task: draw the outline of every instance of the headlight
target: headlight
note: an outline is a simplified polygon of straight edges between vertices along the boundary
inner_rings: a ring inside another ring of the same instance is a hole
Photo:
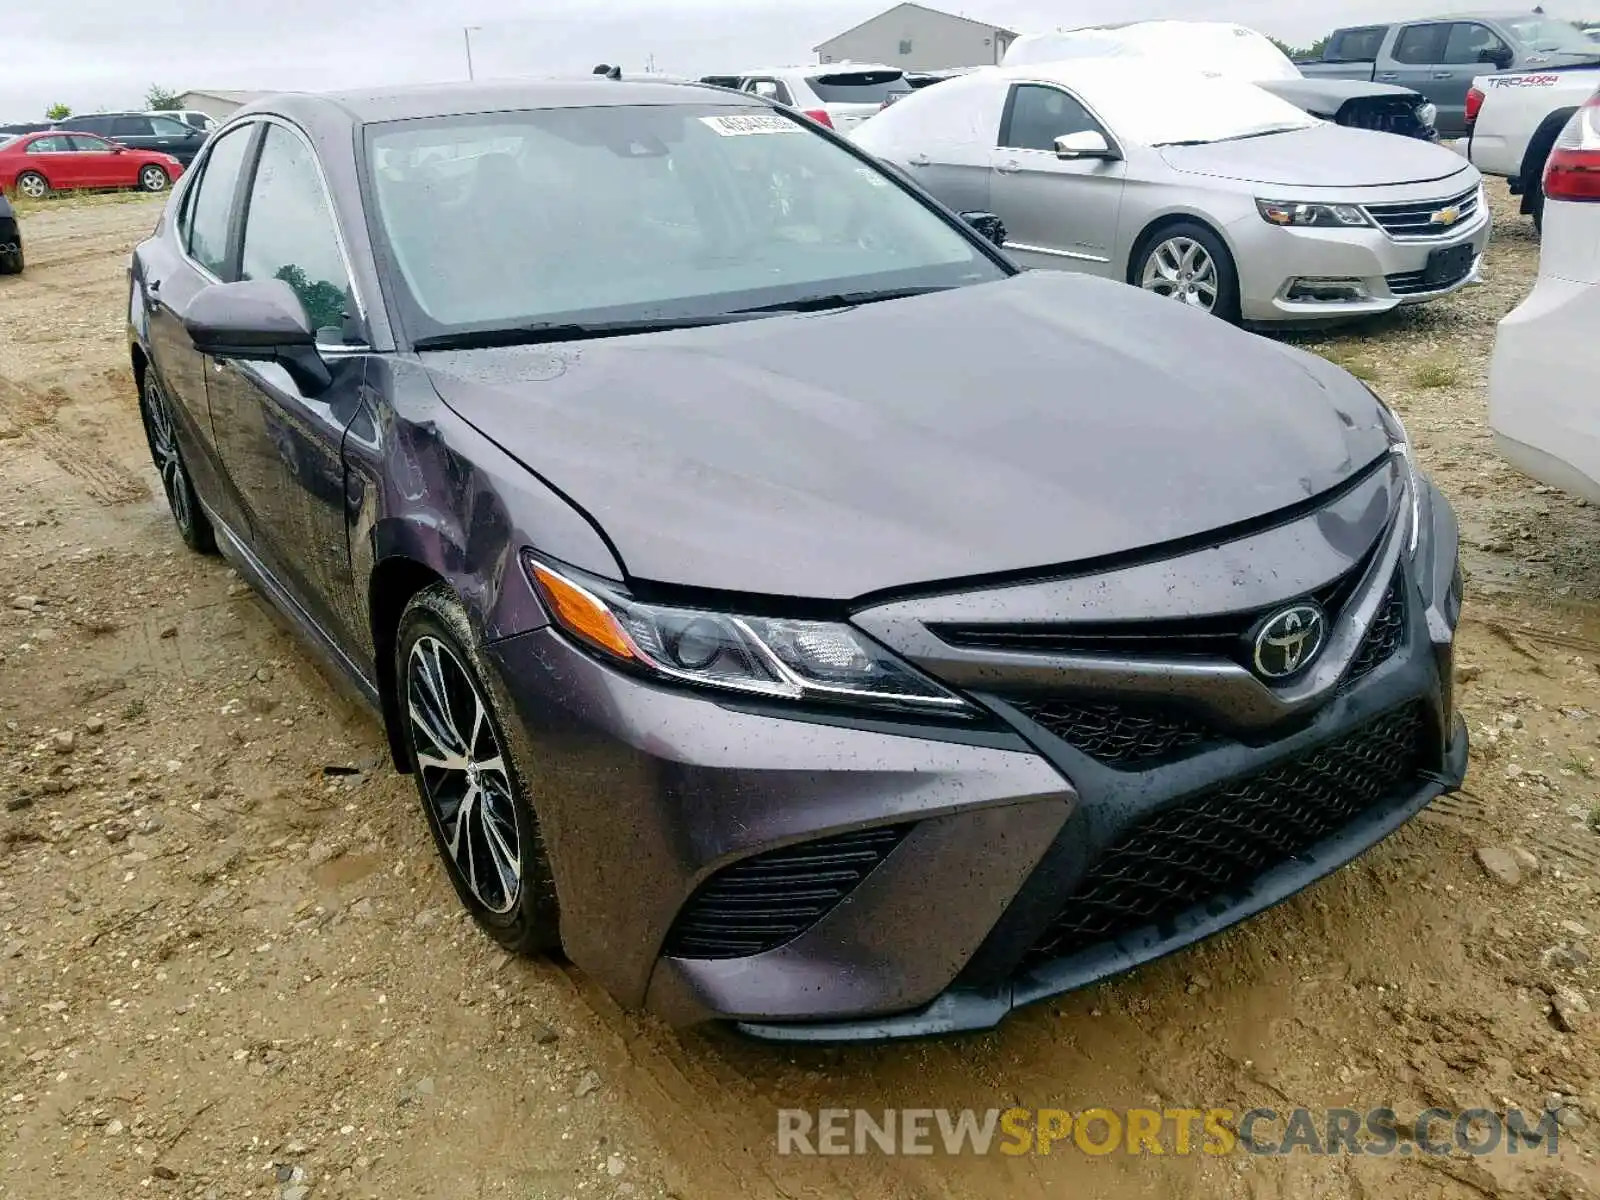
[[[1291,202],[1257,199],[1257,207],[1263,219],[1272,224],[1285,227],[1349,227],[1368,226],[1370,222],[1360,207],[1353,205]]]
[[[1425,102],[1417,107],[1416,114],[1417,119],[1424,127],[1431,128],[1437,125],[1438,108],[1433,102]]]
[[[954,713],[973,713],[970,703],[898,659],[847,624],[753,616],[642,603],[594,582],[579,582],[525,553],[523,559],[528,575],[560,630],[614,662],[671,680],[704,687],[789,700],[805,700]]]
[[[1407,486],[1411,501],[1411,526],[1407,553],[1415,553],[1420,538],[1422,476],[1417,467],[1406,428],[1398,414],[1369,386],[1369,391],[1377,402],[1390,439],[1390,451],[1403,461],[1407,475]]]

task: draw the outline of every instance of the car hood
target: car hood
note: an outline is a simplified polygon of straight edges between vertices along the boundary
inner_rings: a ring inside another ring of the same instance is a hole
[[[1347,79],[1299,78],[1258,82],[1257,86],[1301,108],[1319,105],[1330,106],[1335,109],[1352,99],[1385,98],[1402,98],[1421,103],[1423,97],[1415,90],[1397,85]]]
[[[1375,399],[1339,368],[1125,285],[1060,272],[1028,272],[1004,281],[850,309],[577,344],[426,353],[422,359],[447,406],[586,511],[612,542],[629,577],[673,585],[846,601],[883,590],[998,573],[1040,570],[1135,551],[1249,522],[1335,487],[1388,449]]]
[[[1428,182],[1474,171],[1461,156],[1441,146],[1416,139],[1323,123],[1304,129],[1195,146],[1165,146],[1159,152],[1175,171],[1248,182],[1292,187],[1353,188]]]

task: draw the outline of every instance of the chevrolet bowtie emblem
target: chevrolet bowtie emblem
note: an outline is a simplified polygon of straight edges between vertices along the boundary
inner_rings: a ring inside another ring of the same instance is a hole
[[[1458,206],[1449,206],[1431,213],[1430,220],[1431,224],[1447,226],[1452,225],[1460,219],[1461,213]]]

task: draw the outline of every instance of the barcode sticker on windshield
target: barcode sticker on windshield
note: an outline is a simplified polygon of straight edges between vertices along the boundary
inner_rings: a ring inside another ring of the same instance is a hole
[[[720,136],[739,136],[765,134],[803,133],[798,123],[776,114],[731,114],[698,118]]]

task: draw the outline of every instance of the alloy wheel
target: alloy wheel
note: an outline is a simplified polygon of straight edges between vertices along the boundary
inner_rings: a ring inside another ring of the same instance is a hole
[[[159,192],[164,190],[168,183],[168,176],[159,167],[148,166],[143,169],[140,176],[142,189],[148,192]]]
[[[504,915],[518,906],[522,885],[522,857],[512,786],[503,751],[487,713],[486,703],[465,667],[443,640],[423,635],[411,646],[407,666],[407,705],[415,761],[422,787],[459,876],[477,901],[491,913]]]
[[[1177,236],[1162,242],[1151,251],[1145,261],[1141,284],[1144,289],[1210,312],[1217,303],[1219,288],[1218,272],[1215,262],[1201,243],[1189,237]]]
[[[48,185],[42,177],[35,174],[28,174],[21,177],[17,182],[17,188],[24,195],[32,199],[41,199],[48,193]]]
[[[171,414],[165,396],[152,374],[147,374],[145,386],[145,403],[152,452],[170,508],[181,531],[188,535],[193,525],[193,514],[190,507],[190,489],[177,442]]]

